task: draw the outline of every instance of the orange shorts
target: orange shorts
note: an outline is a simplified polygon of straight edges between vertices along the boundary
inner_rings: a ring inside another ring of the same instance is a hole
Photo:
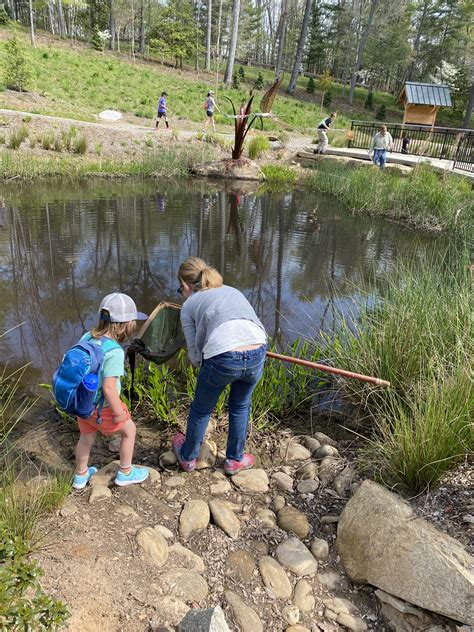
[[[77,418],[81,434],[90,434],[98,431],[103,435],[107,436],[120,431],[131,418],[130,413],[125,403],[121,402],[122,410],[126,413],[128,417],[124,422],[118,423],[114,423],[112,410],[109,406],[102,409],[101,420],[100,424],[97,423],[97,410],[94,410],[92,416],[87,419]]]

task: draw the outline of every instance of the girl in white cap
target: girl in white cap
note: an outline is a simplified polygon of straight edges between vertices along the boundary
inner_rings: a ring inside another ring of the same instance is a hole
[[[210,120],[212,122],[213,129],[215,133],[216,131],[214,116],[214,110],[220,111],[218,107],[214,98],[214,91],[210,90],[208,93],[206,101],[204,107],[206,111],[206,119],[203,132],[206,132]]]
[[[105,357],[100,368],[97,394],[94,400],[96,407],[91,417],[87,419],[78,418],[80,437],[75,451],[76,461],[76,469],[73,484],[74,489],[83,489],[98,468],[88,466],[89,456],[98,430],[106,437],[116,433],[121,433],[120,456],[120,464],[115,480],[116,485],[123,486],[143,482],[148,476],[148,468],[131,465],[135,445],[136,427],[130,416],[128,408],[120,399],[121,384],[120,379],[124,374],[125,353],[120,345],[134,336],[137,320],[146,320],[147,316],[137,311],[135,303],[128,295],[120,293],[111,293],[102,300],[99,310],[99,324],[81,338],[81,341],[88,341],[101,347]]]

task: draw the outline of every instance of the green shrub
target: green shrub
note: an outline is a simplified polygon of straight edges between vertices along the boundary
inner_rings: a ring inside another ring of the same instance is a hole
[[[16,35],[15,35],[5,42],[6,58],[4,68],[4,81],[7,88],[18,91],[22,91],[26,90],[30,76],[28,61],[24,49]]]
[[[240,65],[238,71],[239,80],[242,82],[245,80],[245,73],[244,69],[242,65]]]
[[[93,49],[97,51],[103,51],[103,46],[102,41],[99,35],[98,29],[96,28],[93,32],[91,42]]]
[[[240,80],[238,75],[236,74],[238,73],[234,73],[232,83],[232,87],[233,89],[238,90],[240,89]]]
[[[374,95],[372,90],[369,90],[364,104],[364,108],[368,110],[372,110],[373,109],[374,101]]]
[[[2,3],[0,6],[0,26],[5,26],[10,20],[10,16],[6,9],[5,5]]]
[[[257,90],[262,90],[264,87],[264,80],[263,76],[261,72],[259,72],[254,84],[254,89]]]
[[[32,119],[31,115],[26,115],[22,118],[22,122],[26,124],[30,123]]]
[[[270,143],[267,137],[262,135],[257,135],[252,138],[248,144],[248,151],[249,157],[253,160],[261,157],[262,154],[270,149]]]
[[[29,133],[28,129],[24,124],[19,127],[14,129],[11,134],[9,140],[8,147],[14,150],[18,149],[22,143],[27,138]]]
[[[328,110],[331,106],[332,102],[332,94],[331,89],[329,89],[324,93],[323,102],[323,107]]]
[[[289,167],[276,164],[268,164],[262,166],[261,169],[265,177],[265,181],[271,185],[290,185],[295,183],[297,178],[297,173]]]
[[[376,115],[376,119],[381,121],[385,121],[386,119],[386,108],[385,104],[382,104],[377,111]]]
[[[86,138],[82,135],[75,138],[72,145],[72,152],[78,154],[83,155],[86,153],[88,144]]]
[[[42,133],[40,137],[40,141],[41,147],[45,150],[50,150],[54,145],[55,141],[55,137],[54,133],[50,131],[47,131]]]
[[[315,82],[313,77],[310,77],[307,85],[306,92],[310,94],[314,94],[316,87]]]

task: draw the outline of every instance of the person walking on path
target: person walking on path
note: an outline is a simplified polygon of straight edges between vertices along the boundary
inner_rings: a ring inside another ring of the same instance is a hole
[[[203,131],[206,132],[210,121],[212,122],[213,130],[216,133],[216,129],[214,117],[214,112],[216,109],[219,113],[220,111],[218,107],[214,98],[214,92],[212,90],[208,92],[206,101],[204,106],[206,110],[206,119]]]
[[[329,130],[332,123],[337,117],[337,113],[333,112],[328,118],[322,120],[318,126],[317,130],[318,132],[318,142],[319,140],[317,151],[318,154],[324,154],[328,147],[328,141],[327,130]]]
[[[382,170],[384,169],[387,158],[387,152],[393,150],[393,139],[386,126],[382,125],[379,132],[378,132],[373,136],[369,150],[369,154],[372,158],[374,164]]]
[[[193,399],[188,416],[186,435],[179,433],[172,439],[172,447],[182,469],[188,473],[194,470],[211,414],[222,392],[230,384],[229,401],[229,422],[226,455],[224,470],[229,476],[254,465],[253,455],[244,452],[252,394],[263,373],[266,350],[266,332],[251,305],[240,291],[224,284],[221,274],[200,258],[190,257],[179,266],[178,277],[180,285],[178,290],[186,299],[181,311],[181,321],[187,344],[189,358],[193,365],[200,367]]]
[[[166,128],[170,129],[168,121],[168,114],[169,110],[166,101],[167,94],[164,90],[159,98],[158,105],[156,123],[156,129],[159,130],[159,123],[162,117],[163,119],[164,117]]]
[[[108,295],[102,300],[99,310],[99,324],[81,338],[81,341],[87,341],[102,347],[104,358],[98,377],[98,390],[94,401],[96,408],[89,419],[77,418],[80,432],[80,437],[75,450],[76,469],[73,484],[74,489],[82,489],[97,471],[96,467],[88,467],[89,456],[98,431],[106,437],[119,432],[121,436],[120,450],[120,463],[115,482],[119,487],[143,482],[149,475],[147,468],[132,465],[136,433],[136,426],[125,403],[120,400],[121,385],[119,380],[124,374],[125,353],[120,344],[132,338],[135,332],[137,320],[146,320],[147,316],[137,311],[134,301],[127,294],[113,293]]]

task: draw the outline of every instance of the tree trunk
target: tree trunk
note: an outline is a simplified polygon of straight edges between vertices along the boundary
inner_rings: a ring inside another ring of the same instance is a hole
[[[197,5],[196,22],[195,29],[196,27],[195,58],[195,69],[198,73],[199,71],[199,30],[200,16],[201,0],[197,0]]]
[[[406,77],[406,81],[411,81],[415,67],[417,55],[420,46],[424,23],[428,13],[429,4],[429,0],[425,0],[423,7],[423,11],[420,20],[417,31],[417,33],[413,47],[413,54],[412,52],[413,59],[407,72]]]
[[[53,9],[51,1],[50,3],[49,1],[47,5],[48,9],[48,16],[50,27],[50,28],[52,35],[55,35],[55,26]]]
[[[282,0],[281,8],[280,21],[277,33],[279,40],[276,63],[275,68],[275,77],[276,79],[280,77],[282,70],[284,55],[285,45],[286,41],[287,19],[288,15],[287,10],[287,0]]]
[[[140,6],[140,10],[139,45],[139,50],[140,54],[144,54],[145,50],[145,36],[144,13],[144,0],[141,0]]]
[[[353,104],[353,100],[357,76],[357,72],[362,68],[364,53],[367,40],[373,21],[375,13],[379,0],[371,0],[370,10],[366,26],[362,31],[359,42],[355,67],[351,77],[349,96],[348,102],[351,106]]]
[[[116,35],[115,24],[114,9],[113,0],[109,0],[109,30],[110,34],[109,49],[114,51],[115,47],[115,43]]]
[[[35,34],[34,15],[32,1],[33,0],[29,0],[29,11],[30,31],[31,46],[35,47]]]
[[[207,20],[206,43],[206,49],[205,70],[210,72],[211,68],[211,45],[212,23],[212,0],[207,0]]]
[[[135,23],[134,4],[133,0],[131,0],[131,55],[133,60],[135,61]]]
[[[237,42],[239,21],[240,7],[240,0],[233,0],[232,26],[230,46],[228,60],[226,69],[224,77],[224,82],[227,86],[232,82],[233,72]]]
[[[463,123],[462,127],[468,129],[469,127],[470,122],[474,106],[474,84],[471,85],[471,86],[467,104],[465,117]]]
[[[295,92],[297,80],[302,60],[304,47],[305,45],[308,29],[311,14],[312,0],[306,0],[304,16],[298,41],[296,55],[291,77],[287,90],[287,94],[292,94]]]
[[[61,37],[65,37],[66,33],[65,21],[64,18],[62,4],[62,0],[57,0],[58,23],[58,27],[59,33]]]

